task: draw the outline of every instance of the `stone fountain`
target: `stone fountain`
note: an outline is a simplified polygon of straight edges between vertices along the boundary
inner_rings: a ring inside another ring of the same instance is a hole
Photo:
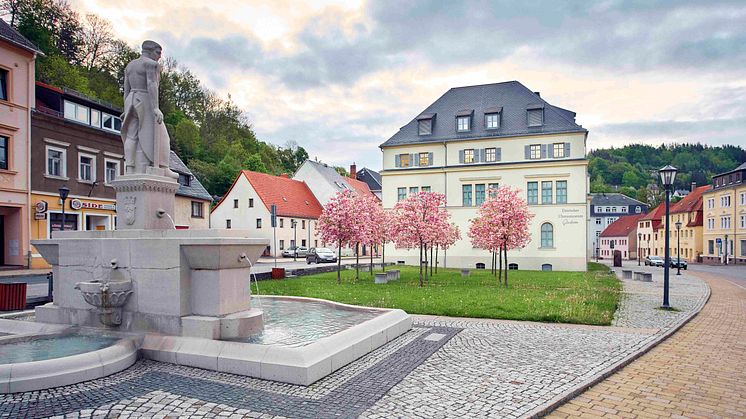
[[[251,238],[249,231],[229,230],[176,230],[171,219],[174,209],[175,193],[178,189],[177,176],[168,169],[170,142],[158,103],[160,45],[152,41],[144,41],[142,56],[128,64],[125,71],[125,107],[121,133],[125,152],[125,174],[111,182],[116,191],[118,219],[117,230],[54,232],[52,239],[33,241],[34,246],[52,267],[54,281],[53,302],[36,308],[36,320],[40,322],[112,328],[123,331],[154,332],[169,335],[219,339],[245,337],[262,328],[261,311],[250,306],[250,268],[268,244],[267,240]]]

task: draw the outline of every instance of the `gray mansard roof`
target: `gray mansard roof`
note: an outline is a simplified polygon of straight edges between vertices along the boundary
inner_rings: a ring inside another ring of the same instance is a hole
[[[540,96],[517,81],[499,83],[453,88],[448,91],[414,118],[384,143],[380,147],[408,144],[439,142],[446,140],[453,140],[553,133],[588,132],[575,122],[575,113],[552,105],[543,100]],[[544,124],[537,127],[528,127],[527,109],[544,109]],[[471,130],[467,132],[456,132],[456,116],[462,114],[472,114]],[[432,135],[418,135],[418,119],[434,117]],[[498,129],[485,129],[484,114],[500,112],[500,125]]]
[[[591,193],[591,205],[598,206],[643,206],[647,209],[647,204],[619,193]]]
[[[0,38],[30,52],[39,54],[44,55],[39,49],[39,48],[17,31],[6,22],[2,19],[0,19]]]
[[[192,176],[189,187],[180,183],[179,188],[176,193],[177,195],[200,199],[210,201],[212,201],[212,197],[201,183],[199,180],[183,162],[173,150],[171,150],[170,155],[169,168],[173,171],[182,174]]]

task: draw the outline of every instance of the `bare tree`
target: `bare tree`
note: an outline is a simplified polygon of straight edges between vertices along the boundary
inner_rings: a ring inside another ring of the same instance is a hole
[[[112,27],[109,21],[93,14],[87,14],[81,32],[81,46],[79,52],[79,62],[88,70],[101,67],[115,51],[114,38],[112,32]]]

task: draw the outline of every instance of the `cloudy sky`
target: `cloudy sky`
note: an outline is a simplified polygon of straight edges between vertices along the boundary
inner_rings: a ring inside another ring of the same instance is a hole
[[[95,13],[110,20],[117,36],[136,46],[145,38],[161,42],[165,53],[193,70],[208,87],[231,97],[246,112],[260,139],[281,145],[293,139],[322,161],[345,166],[352,162],[375,169],[381,168],[379,145],[451,87],[518,80],[555,105],[577,112],[577,121],[589,130],[589,147],[598,148],[629,143],[694,142],[746,145],[746,1],[538,1],[516,7],[517,2],[379,1],[362,2],[350,0],[317,2],[233,0],[72,0],[72,6],[82,13]]]

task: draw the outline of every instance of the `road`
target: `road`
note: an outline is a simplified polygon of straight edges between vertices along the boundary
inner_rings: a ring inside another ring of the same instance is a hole
[[[730,282],[742,288],[746,289],[746,265],[702,265],[699,264],[695,265],[689,265],[689,269],[695,272],[708,273],[720,276],[721,278]]]

